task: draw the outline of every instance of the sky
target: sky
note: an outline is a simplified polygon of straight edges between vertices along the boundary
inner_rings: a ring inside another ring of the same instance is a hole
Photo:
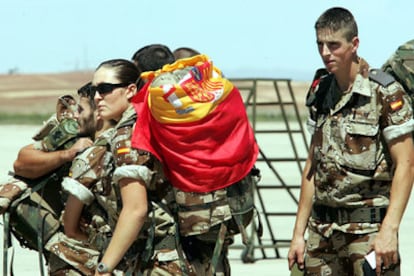
[[[354,15],[358,23],[360,43],[358,53],[373,67],[380,67],[399,45],[414,38],[414,23],[412,17],[414,6],[413,0],[346,0],[342,1],[316,0],[212,0],[208,1],[190,0],[70,0],[0,0],[0,75],[15,72],[22,74],[35,73],[55,73],[95,69],[102,61],[114,58],[130,59],[135,51],[141,47],[153,43],[162,43],[173,49],[184,46],[191,47],[209,56],[217,67],[221,69],[227,77],[287,78],[306,81],[312,78],[315,70],[323,66],[317,50],[314,24],[319,15],[329,8],[339,6],[349,9]]]

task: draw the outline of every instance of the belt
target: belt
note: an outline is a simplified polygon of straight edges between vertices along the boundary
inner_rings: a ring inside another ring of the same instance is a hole
[[[385,216],[388,207],[371,207],[349,208],[337,208],[324,205],[315,205],[312,209],[312,218],[320,222],[325,223],[336,223],[339,225],[350,223],[381,223]]]

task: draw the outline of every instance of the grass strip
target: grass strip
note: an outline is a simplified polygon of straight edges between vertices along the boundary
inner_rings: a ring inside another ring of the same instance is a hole
[[[42,123],[48,119],[51,115],[52,114],[41,114],[37,113],[33,114],[18,114],[4,113],[0,113],[0,124],[3,125],[42,125]]]

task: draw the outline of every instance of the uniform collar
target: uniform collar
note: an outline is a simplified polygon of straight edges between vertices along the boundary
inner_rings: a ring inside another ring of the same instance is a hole
[[[351,88],[351,92],[360,94],[364,96],[370,97],[371,95],[370,83],[369,78],[369,65],[364,59],[360,58],[359,63],[359,69],[352,86]]]
[[[356,93],[367,97],[371,97],[372,93],[371,92],[369,77],[369,64],[362,58],[359,60],[360,64],[359,69],[354,81],[351,87],[348,91],[343,93],[340,99],[333,109],[330,110],[331,114],[335,113],[344,107],[351,99],[353,94]],[[332,79],[331,89],[339,89],[336,84],[336,79]]]
[[[364,77],[360,74],[359,73],[357,74],[352,87],[352,93],[357,93],[367,97],[370,97],[371,95],[370,82],[368,77]]]

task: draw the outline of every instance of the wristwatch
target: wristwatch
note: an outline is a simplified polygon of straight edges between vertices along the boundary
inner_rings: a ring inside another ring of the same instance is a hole
[[[110,271],[107,265],[102,262],[100,262],[97,266],[97,271],[100,273],[106,273],[110,272]]]

